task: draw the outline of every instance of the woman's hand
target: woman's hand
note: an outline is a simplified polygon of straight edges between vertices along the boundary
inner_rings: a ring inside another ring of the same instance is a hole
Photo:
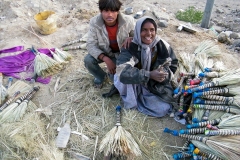
[[[161,70],[160,71],[157,69],[150,72],[150,79],[152,79],[158,82],[163,82],[168,75],[168,73]]]
[[[102,60],[106,63],[107,67],[108,70],[110,74],[115,74],[116,72],[116,65],[115,64],[109,57],[105,56],[104,56]]]

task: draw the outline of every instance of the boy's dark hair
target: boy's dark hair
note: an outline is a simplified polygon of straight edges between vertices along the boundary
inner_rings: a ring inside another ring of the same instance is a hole
[[[143,25],[148,22],[152,23],[154,26],[156,32],[157,30],[157,25],[155,21],[152,19],[148,18],[144,20],[141,26],[141,29]]]
[[[104,10],[109,11],[119,11],[121,7],[122,3],[118,0],[99,0],[98,4],[99,6],[99,10],[102,11]]]

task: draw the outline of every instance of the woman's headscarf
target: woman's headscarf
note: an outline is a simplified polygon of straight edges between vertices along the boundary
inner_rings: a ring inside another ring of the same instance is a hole
[[[142,68],[148,70],[149,72],[151,63],[152,56],[151,53],[151,48],[153,48],[157,43],[160,39],[156,34],[155,38],[151,44],[146,44],[142,43],[141,36],[141,31],[142,23],[147,19],[151,19],[155,22],[152,17],[143,16],[145,17],[140,18],[136,23],[133,40],[132,42],[138,45],[139,49],[140,51],[141,49],[141,60]],[[154,26],[158,26],[156,24],[156,22]],[[155,29],[157,29],[156,27]]]

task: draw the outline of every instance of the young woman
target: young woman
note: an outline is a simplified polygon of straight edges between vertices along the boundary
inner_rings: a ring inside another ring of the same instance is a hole
[[[175,102],[174,98],[172,97],[173,93],[173,89],[170,83],[173,75],[177,69],[177,65],[178,61],[172,49],[168,43],[161,39],[156,35],[157,29],[156,22],[152,18],[148,17],[141,17],[136,23],[134,32],[134,36],[129,48],[127,49],[122,48],[119,56],[117,60],[117,66],[116,73],[114,77],[114,83],[116,87],[119,91],[121,97],[125,108],[137,108],[141,112],[148,115],[157,117],[161,117],[166,115],[172,108],[172,106]],[[164,62],[169,59],[172,61],[163,67],[160,67]]]

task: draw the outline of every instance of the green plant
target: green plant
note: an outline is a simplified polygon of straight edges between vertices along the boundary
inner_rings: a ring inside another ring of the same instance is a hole
[[[191,6],[189,7],[188,8],[188,9],[184,11],[178,11],[176,14],[176,18],[182,21],[194,23],[198,23],[202,20],[203,12],[195,9],[195,7]]]

